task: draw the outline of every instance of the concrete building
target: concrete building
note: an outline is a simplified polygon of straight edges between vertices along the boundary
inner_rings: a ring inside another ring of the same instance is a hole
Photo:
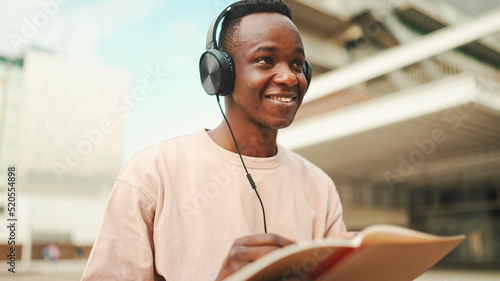
[[[314,67],[313,81],[294,123],[280,133],[279,141],[317,164],[334,179],[344,204],[345,220],[349,229],[357,230],[376,223],[388,223],[402,225],[428,232],[442,235],[464,233],[470,237],[446,258],[443,263],[485,266],[498,264],[500,260],[500,61],[500,1],[467,1],[457,0],[435,1],[319,1],[291,0],[286,2],[292,7],[294,19],[302,33],[307,57]]]
[[[19,133],[20,121],[22,117],[21,112],[22,97],[23,77],[23,62],[19,60],[12,60],[0,57],[0,150],[1,160],[0,165],[2,165],[0,172],[1,177],[6,179],[6,165],[14,163],[16,158],[15,151],[17,151],[17,142],[20,138]]]
[[[61,249],[61,258],[73,258],[77,247],[88,249],[93,243],[100,225],[106,199],[112,187],[114,179],[121,168],[124,124],[124,117],[118,107],[124,105],[129,86],[129,73],[120,69],[70,60],[60,56],[38,51],[28,51],[21,65],[4,61],[4,68],[11,67],[10,72],[4,71],[1,77],[4,81],[2,95],[1,160],[2,178],[6,179],[6,168],[13,165],[16,170],[16,215],[18,219],[17,238],[16,245],[22,245],[22,262],[26,266],[31,259],[41,258],[41,251],[48,243],[57,243]],[[2,199],[0,218],[6,222],[7,213]],[[6,183],[3,179],[1,188],[2,198],[6,198]],[[0,241],[6,241],[6,231],[4,227],[0,231]]]

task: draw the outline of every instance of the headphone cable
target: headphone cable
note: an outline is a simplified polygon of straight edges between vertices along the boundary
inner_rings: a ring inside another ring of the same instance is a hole
[[[217,93],[216,97],[219,108],[228,127],[231,135],[235,144],[237,151],[243,166],[246,174],[246,176],[252,188],[255,192],[259,200],[262,209],[264,226],[265,233],[267,233],[266,219],[265,214],[264,206],[259,194],[257,190],[257,187],[253,179],[249,173],[244,162],[238,146],[234,136],[233,132],[229,123],[224,113],[220,104],[220,101],[219,96]]]

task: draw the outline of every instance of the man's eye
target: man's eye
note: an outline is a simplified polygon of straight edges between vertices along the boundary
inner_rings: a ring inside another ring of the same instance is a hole
[[[261,58],[257,60],[258,63],[265,64],[272,64],[272,59],[270,58]]]
[[[298,68],[302,68],[304,66],[304,62],[300,61],[297,61],[293,63],[293,66]]]

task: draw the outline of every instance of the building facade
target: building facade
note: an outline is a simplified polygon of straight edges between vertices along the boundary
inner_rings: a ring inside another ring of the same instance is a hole
[[[500,25],[497,19],[500,15],[500,1],[480,1],[476,2],[456,0],[436,1],[296,1],[286,1],[292,7],[294,20],[303,34],[307,57],[315,70],[311,86],[292,126],[280,133],[279,141],[314,162],[329,174],[335,181],[344,205],[346,223],[349,229],[358,230],[375,223],[399,224],[430,233],[446,235],[465,233],[469,238],[447,257],[442,263],[464,265],[493,266],[500,262],[500,94]]]
[[[3,80],[2,103],[1,168],[3,179],[8,167],[16,167],[16,215],[19,224],[16,235],[16,244],[22,247],[22,260],[25,266],[33,258],[42,258],[41,249],[50,244],[57,244],[64,250],[62,258],[71,258],[81,255],[81,248],[90,248],[97,234],[107,197],[122,163],[124,120],[118,106],[122,106],[127,97],[130,79],[127,71],[106,66],[70,60],[61,56],[34,50],[26,53],[22,64],[4,62]],[[0,238],[3,242],[9,234],[4,228],[0,232]],[[6,219],[8,214],[3,203],[3,210],[0,215]],[[2,180],[1,192],[6,193],[7,187]]]

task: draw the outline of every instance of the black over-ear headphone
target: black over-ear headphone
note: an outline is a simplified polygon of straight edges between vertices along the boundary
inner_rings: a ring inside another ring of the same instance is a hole
[[[233,61],[229,54],[218,50],[216,39],[217,28],[219,23],[230,10],[231,10],[233,3],[222,11],[220,14],[211,24],[207,34],[206,45],[206,51],[201,56],[199,65],[201,82],[205,91],[210,95],[214,95],[225,96],[231,93],[234,85],[235,73]],[[307,89],[309,86],[312,73],[312,68],[309,62],[306,60],[303,67],[303,72],[307,81]]]

